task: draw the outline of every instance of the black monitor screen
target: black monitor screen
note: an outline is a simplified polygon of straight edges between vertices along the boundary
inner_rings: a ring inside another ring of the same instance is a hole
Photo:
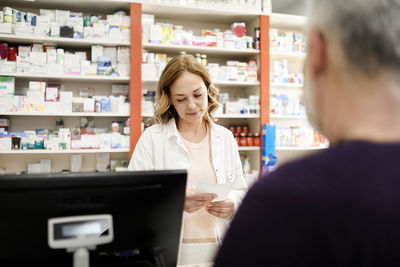
[[[90,251],[90,266],[176,266],[184,203],[187,171],[179,170],[174,171],[155,171],[100,173],[53,174],[31,175],[8,175],[0,176],[0,266],[40,266],[33,265],[36,261],[42,266],[72,266],[72,254],[63,249],[51,249],[48,244],[48,219],[53,218],[84,215],[111,214],[113,218],[114,232],[114,239],[111,243],[97,246],[96,250]]]

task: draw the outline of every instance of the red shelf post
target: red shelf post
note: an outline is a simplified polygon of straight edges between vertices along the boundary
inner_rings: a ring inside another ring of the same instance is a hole
[[[135,146],[139,139],[141,135],[141,111],[142,89],[141,71],[142,53],[142,33],[141,24],[142,8],[142,4],[138,3],[131,3],[130,8],[131,39],[130,62],[130,157],[132,156]]]

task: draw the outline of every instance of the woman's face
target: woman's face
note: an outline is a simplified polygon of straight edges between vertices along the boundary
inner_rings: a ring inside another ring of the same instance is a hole
[[[207,89],[201,77],[198,75],[188,72],[184,72],[181,76],[176,79],[170,88],[170,98],[172,104],[175,108],[180,118],[181,122],[185,123],[194,124],[201,123],[203,118],[207,111],[208,105],[208,98]]]

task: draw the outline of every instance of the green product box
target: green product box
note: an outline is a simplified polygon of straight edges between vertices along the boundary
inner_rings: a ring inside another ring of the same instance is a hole
[[[11,96],[15,94],[15,79],[14,77],[0,76],[0,96],[7,96],[11,95]]]

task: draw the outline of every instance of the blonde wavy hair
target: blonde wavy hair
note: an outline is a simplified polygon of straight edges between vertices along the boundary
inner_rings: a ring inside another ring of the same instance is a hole
[[[219,91],[211,81],[208,71],[191,55],[181,55],[171,59],[166,66],[159,80],[155,100],[155,113],[154,118],[157,123],[166,124],[171,118],[175,118],[176,122],[179,118],[179,116],[171,102],[170,95],[170,87],[178,77],[179,77],[185,72],[189,72],[200,76],[202,79],[207,89],[208,99],[208,106],[207,111],[204,117],[205,121],[216,121],[216,119],[213,115],[219,105],[217,99]]]

